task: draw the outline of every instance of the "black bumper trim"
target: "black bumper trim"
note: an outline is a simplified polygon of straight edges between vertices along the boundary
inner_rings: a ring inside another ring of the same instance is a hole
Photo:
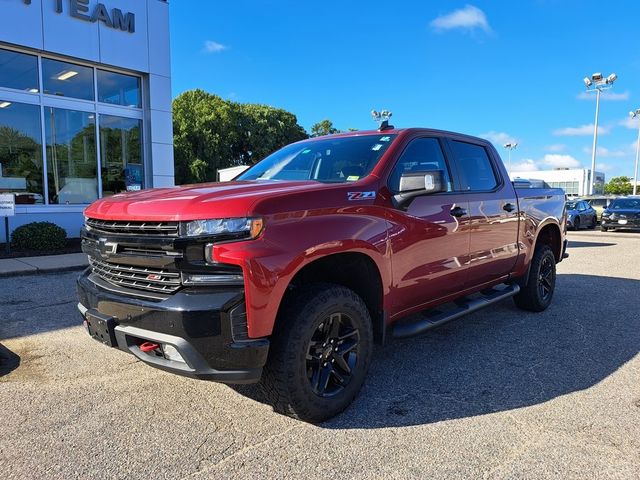
[[[260,379],[262,372],[262,367],[238,370],[217,370],[210,367],[204,359],[193,347],[189,342],[182,338],[129,326],[116,326],[115,331],[118,346],[121,350],[133,354],[140,360],[154,367],[174,373],[193,378],[230,383],[254,383]],[[155,342],[161,344],[169,344],[176,348],[186,363],[179,362],[148,354],[141,351],[137,342],[140,339]],[[251,347],[268,347],[269,342],[265,340],[251,341]]]

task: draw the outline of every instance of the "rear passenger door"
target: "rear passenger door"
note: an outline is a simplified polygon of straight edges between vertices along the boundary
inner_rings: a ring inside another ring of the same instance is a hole
[[[488,145],[480,143],[474,143],[465,139],[450,138],[447,143],[451,156],[454,160],[461,186],[469,205],[469,220],[470,240],[468,278],[468,286],[477,286],[504,277],[512,271],[518,256],[518,205],[515,191],[501,163],[494,156]]]

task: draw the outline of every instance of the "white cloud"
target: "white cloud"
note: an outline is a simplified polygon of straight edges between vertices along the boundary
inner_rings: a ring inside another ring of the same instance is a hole
[[[512,165],[511,171],[520,172],[530,172],[539,170],[539,169],[536,163],[533,159],[524,159],[517,163]]]
[[[620,150],[611,150],[605,147],[598,146],[596,153],[597,156],[610,158],[617,157],[622,157],[627,156],[627,152]],[[591,155],[592,153],[592,147],[583,147],[582,151],[586,154]]]
[[[541,162],[544,166],[552,168],[580,168],[581,166],[580,162],[572,156],[570,155],[550,154],[546,154]]]
[[[608,171],[612,169],[612,166],[608,164],[604,163],[597,163],[596,166],[596,170],[599,171],[604,172]]]
[[[439,16],[430,22],[430,26],[437,31],[445,31],[455,29],[461,29],[469,31],[480,29],[487,33],[492,32],[484,12],[478,8],[472,5],[466,5],[465,7],[444,15]]]
[[[545,149],[549,151],[550,152],[557,153],[562,152],[566,150],[567,146],[563,144],[553,144],[545,147]]]
[[[484,138],[490,141],[497,146],[502,146],[506,143],[516,143],[518,142],[515,138],[508,134],[504,132],[497,132],[493,130],[479,135],[482,138]]]
[[[228,49],[229,47],[226,46],[222,44],[211,40],[207,40],[204,44],[204,49],[202,50],[206,53],[218,53]]]
[[[637,118],[633,118],[630,116],[628,116],[619,122],[619,125],[623,126],[630,129],[636,130],[638,129],[640,124],[639,123],[640,120]]]
[[[594,124],[588,124],[577,127],[568,127],[554,130],[552,135],[559,136],[584,136],[593,135],[594,129]],[[608,126],[603,126],[599,125],[598,128],[598,134],[601,135],[608,134],[612,128]]]
[[[628,100],[630,96],[630,92],[626,91],[621,93],[617,93],[609,91],[606,91],[601,94],[601,100],[606,101],[624,101]],[[576,98],[582,100],[595,100],[597,94],[584,91],[578,94]]]

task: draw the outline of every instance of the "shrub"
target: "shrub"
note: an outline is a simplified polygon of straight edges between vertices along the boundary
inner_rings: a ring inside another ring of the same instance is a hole
[[[66,231],[62,228],[50,222],[33,222],[21,226],[15,229],[11,236],[12,244],[16,249],[31,250],[36,250],[40,251],[62,249],[66,244]]]

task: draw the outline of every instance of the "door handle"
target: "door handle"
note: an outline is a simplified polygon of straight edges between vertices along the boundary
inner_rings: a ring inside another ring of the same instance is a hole
[[[513,212],[515,209],[516,211],[516,206],[514,204],[510,203],[506,203],[503,207],[503,211],[504,210],[508,212]]]
[[[450,211],[450,214],[455,217],[459,217],[463,216],[467,214],[466,210],[458,206],[457,206]]]

